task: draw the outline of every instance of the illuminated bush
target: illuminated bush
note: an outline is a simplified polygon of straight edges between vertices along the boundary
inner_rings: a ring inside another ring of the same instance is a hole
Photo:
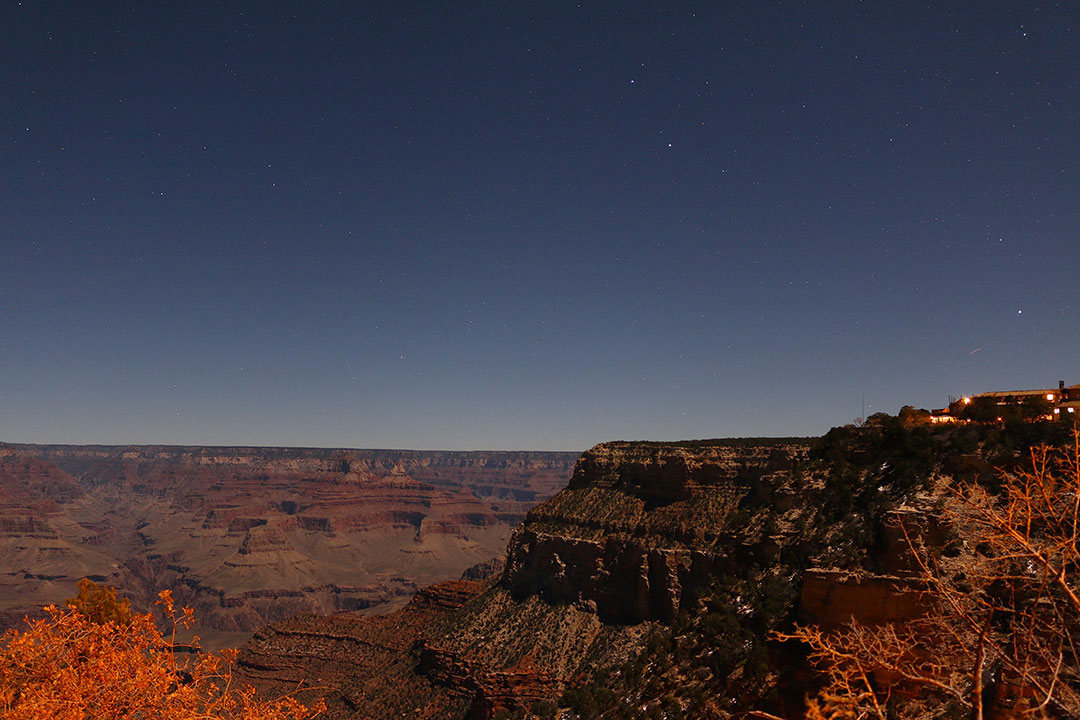
[[[309,708],[289,696],[270,701],[256,699],[253,689],[232,687],[232,665],[236,653],[183,655],[175,641],[176,629],[189,627],[193,619],[191,608],[175,611],[170,591],[160,593],[158,604],[171,628],[170,636],[165,638],[150,614],[132,614],[126,600],[119,600],[112,588],[100,588],[88,580],[80,584],[80,595],[68,601],[67,607],[46,606],[47,617],[30,623],[26,631],[8,631],[0,641],[0,716],[6,720],[81,720],[85,718],[187,720],[299,720],[320,714],[324,706]]]

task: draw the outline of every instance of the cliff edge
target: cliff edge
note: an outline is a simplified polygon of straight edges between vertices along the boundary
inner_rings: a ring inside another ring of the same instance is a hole
[[[391,718],[403,709],[393,689],[408,687],[411,716],[421,718],[467,717],[490,718],[501,712],[547,706],[600,669],[637,657],[652,636],[668,631],[685,608],[695,608],[716,580],[771,561],[781,550],[783,539],[769,537],[761,508],[798,510],[794,481],[808,461],[809,440],[732,440],[697,443],[606,443],[589,450],[579,460],[568,487],[531,511],[508,543],[504,572],[484,582],[438,585],[418,595],[406,608],[384,618],[361,618],[347,614],[321,618],[307,616],[262,630],[243,648],[239,661],[245,680],[264,688],[283,689],[301,683],[330,687],[331,718]],[[356,667],[395,668],[391,671],[356,671]],[[401,625],[409,627],[408,637],[398,636]]]
[[[674,443],[614,442],[598,445],[580,456],[567,488],[531,510],[509,539],[502,571],[487,565],[465,574],[468,579],[429,587],[399,611],[380,618],[304,616],[260,631],[242,650],[239,659],[242,679],[278,693],[304,684],[328,699],[331,718],[542,718],[732,718],[756,711],[797,718],[816,682],[802,646],[771,640],[773,630],[790,630],[797,621],[833,628],[853,619],[869,625],[909,620],[923,612],[918,573],[907,538],[940,548],[948,534],[939,521],[942,501],[955,478],[990,478],[1021,461],[1027,446],[1049,440],[1052,427],[908,427],[898,422],[885,426],[836,428],[820,439],[739,439]]]

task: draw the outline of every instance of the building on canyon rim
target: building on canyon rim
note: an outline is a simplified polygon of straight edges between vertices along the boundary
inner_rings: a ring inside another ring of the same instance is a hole
[[[1024,407],[1029,411],[1025,414],[1021,413],[1020,417],[1030,420],[1060,420],[1080,418],[1080,383],[1068,386],[1061,380],[1056,388],[985,392],[952,400],[947,407],[931,411],[931,422],[940,423],[983,421],[989,420],[1000,422]]]

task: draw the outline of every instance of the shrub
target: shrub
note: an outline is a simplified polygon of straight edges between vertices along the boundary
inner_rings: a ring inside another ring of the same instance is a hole
[[[97,624],[115,623],[122,625],[129,625],[132,620],[132,613],[129,599],[118,597],[115,589],[105,585],[99,586],[88,578],[84,578],[78,582],[79,591],[76,597],[67,599],[65,605],[85,617],[89,622]]]
[[[952,545],[948,553],[929,554],[920,538],[908,536],[908,541],[919,562],[927,614],[905,622],[868,626],[854,622],[835,633],[808,626],[775,637],[800,640],[809,646],[810,656],[826,673],[826,687],[809,705],[807,718],[922,718],[946,715],[975,717],[1080,717],[1080,673],[1076,665],[1080,637],[1080,432],[1075,433],[1070,447],[1055,450],[1047,445],[1031,450],[1029,468],[1001,475],[1000,494],[990,494],[981,484],[962,484],[946,509]]]
[[[169,590],[161,592],[158,603],[172,630],[167,640],[150,614],[132,614],[127,601],[119,599],[111,588],[100,588],[88,580],[80,584],[80,593],[63,607],[46,606],[47,617],[30,623],[26,631],[8,631],[0,641],[0,716],[7,720],[72,720],[85,718],[187,720],[299,720],[320,714],[324,705],[309,708],[288,696],[269,701],[255,699],[253,688],[232,688],[232,666],[236,651],[179,658],[175,635],[177,627],[188,628],[194,619],[190,607],[176,612]]]

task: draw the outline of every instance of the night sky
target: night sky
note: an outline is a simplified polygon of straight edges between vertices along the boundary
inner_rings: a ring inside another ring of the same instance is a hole
[[[305,3],[4,2],[0,12],[0,441],[477,449],[583,449],[602,440],[813,435],[871,412],[940,406],[961,393],[1080,383],[1080,3],[808,3]]]

